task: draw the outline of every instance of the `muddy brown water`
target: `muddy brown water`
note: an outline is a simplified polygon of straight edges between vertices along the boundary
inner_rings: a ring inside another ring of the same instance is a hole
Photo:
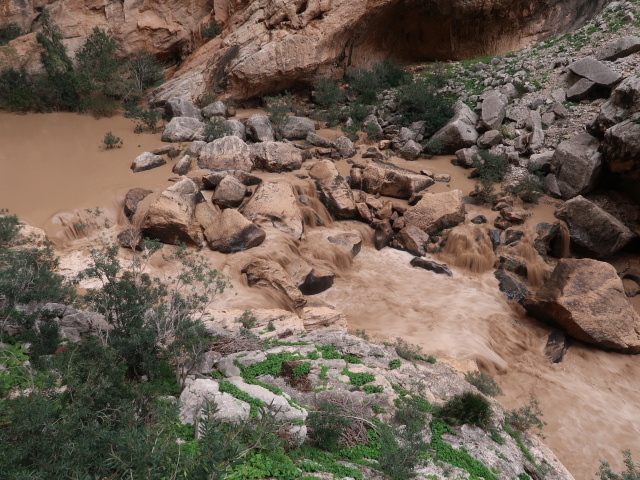
[[[546,443],[578,480],[594,479],[601,458],[622,469],[621,450],[629,449],[640,459],[640,357],[604,352],[574,342],[560,364],[550,364],[542,353],[550,328],[526,316],[520,306],[507,301],[498,289],[490,267],[494,255],[483,246],[469,247],[476,226],[467,223],[443,254],[431,258],[448,263],[455,275],[447,277],[409,266],[410,254],[387,248],[377,252],[372,246],[371,229],[359,222],[331,222],[318,201],[311,204],[325,221],[326,227],[309,228],[300,243],[270,227],[265,241],[260,247],[230,255],[205,251],[212,265],[231,277],[234,286],[218,299],[217,305],[238,308],[287,308],[283,297],[263,289],[249,288],[239,272],[250,259],[260,257],[287,263],[291,257],[304,256],[336,272],[335,286],[309,299],[329,304],[346,313],[351,330],[362,329],[377,339],[392,339],[399,336],[422,347],[425,352],[441,358],[453,357],[463,364],[474,364],[495,377],[505,394],[497,399],[510,409],[526,404],[532,394],[537,398],[544,413]],[[133,134],[133,121],[119,117],[98,120],[73,114],[15,115],[0,112],[0,168],[0,208],[8,208],[29,223],[45,228],[50,235],[61,235],[65,230],[61,224],[78,218],[77,210],[99,206],[109,211],[116,222],[122,222],[121,207],[123,194],[131,187],[161,188],[167,185],[173,161],[158,169],[135,174],[128,167],[137,154],[161,146],[159,135]],[[451,165],[449,156],[411,162],[391,157],[391,163],[417,171],[423,169],[452,175],[451,182],[435,184],[429,191],[438,192],[458,188],[466,194],[474,188],[467,171]],[[326,235],[347,231],[359,232],[365,240],[365,246],[355,259],[327,246]],[[540,221],[553,221],[554,204],[535,206],[524,228],[529,231]],[[299,191],[313,196],[310,181],[289,175],[264,174],[265,178],[292,182]],[[124,139],[124,148],[105,151],[99,146],[107,130]],[[484,213],[491,224],[498,214],[483,207],[467,206],[468,218]],[[60,251],[82,250],[83,239],[71,241],[67,237]],[[168,267],[160,258],[154,258],[149,267],[160,273]],[[535,263],[526,242],[520,254]],[[348,173],[349,165],[341,160],[338,165],[341,172]]]

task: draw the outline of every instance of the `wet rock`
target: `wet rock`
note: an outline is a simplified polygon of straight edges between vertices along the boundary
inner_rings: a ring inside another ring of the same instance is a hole
[[[610,170],[615,173],[635,184],[639,176],[640,168],[640,125],[631,120],[626,120],[606,130],[602,146],[602,150]]]
[[[556,258],[561,258],[568,255],[569,232],[565,226],[559,222],[552,224],[542,222],[536,225],[536,238],[534,241],[534,247],[540,256],[545,258],[548,254]],[[562,238],[564,234],[567,238]]]
[[[546,193],[551,196],[555,198],[560,198],[562,194],[558,185],[556,175],[554,174],[550,174],[545,177],[543,184],[543,188]]]
[[[279,172],[296,170],[300,168],[302,164],[302,155],[301,151],[291,144],[280,142],[261,142],[250,146],[251,155],[255,168],[262,169],[271,172]]]
[[[204,118],[220,117],[225,118],[227,109],[226,105],[222,101],[217,101],[208,105],[202,109],[201,113]]]
[[[495,130],[499,128],[505,118],[506,112],[506,108],[509,102],[507,97],[503,94],[496,90],[494,90],[485,95],[482,105],[480,121],[482,128],[489,130]]]
[[[205,124],[196,118],[188,117],[173,117],[170,122],[166,125],[161,138],[163,142],[174,142],[172,143],[184,142],[201,141],[205,139],[204,131],[205,127]]]
[[[592,57],[585,57],[569,65],[568,69],[575,74],[579,76],[587,79],[599,85],[609,88],[611,88],[622,79],[621,75],[613,71],[609,67]]]
[[[273,226],[297,239],[301,238],[303,230],[303,216],[298,204],[296,196],[292,186],[286,182],[264,182],[258,188],[251,198],[242,208],[242,213],[249,219],[257,224],[263,224]]]
[[[131,218],[136,211],[139,203],[143,199],[153,191],[142,188],[134,188],[129,190],[125,196],[124,203],[124,212],[127,217]]]
[[[166,101],[165,106],[165,114],[168,119],[172,119],[175,117],[186,117],[202,120],[202,116],[200,110],[191,103],[191,102],[184,98],[179,98],[175,97]]]
[[[142,243],[142,236],[139,230],[132,228],[128,228],[117,235],[116,239],[119,245],[124,248],[139,250],[142,250],[141,241]]]
[[[483,215],[479,215],[471,219],[471,223],[476,224],[483,224],[487,223],[487,218]]]
[[[350,233],[337,234],[339,235],[330,236],[326,239],[330,242],[337,245],[343,245],[349,248],[352,256],[356,256],[360,252],[362,245],[362,237],[358,234]]]
[[[193,163],[193,159],[190,155],[185,155],[172,167],[172,172],[178,175],[184,175],[188,173]]]
[[[520,230],[510,230],[510,229],[505,231],[504,244],[508,246],[513,246],[517,245],[524,236],[524,232]]]
[[[205,145],[208,143],[202,140],[198,140],[190,143],[185,153],[185,155],[189,155],[188,156],[197,158],[198,157],[200,152]]]
[[[228,136],[215,140],[203,147],[199,154],[198,161],[199,167],[214,170],[242,170],[250,173],[253,166],[250,149],[245,142],[235,136]]]
[[[457,165],[466,168],[473,168],[475,163],[481,160],[477,146],[472,146],[474,147],[461,149],[455,152]]]
[[[348,324],[346,317],[343,313],[327,307],[305,307],[302,312],[304,328],[307,332],[327,328],[346,328]]]
[[[173,245],[177,242],[183,242],[189,245],[201,246],[202,242],[202,234],[199,224],[193,220],[196,202],[201,198],[200,190],[192,180],[184,178],[168,188],[158,195],[150,195],[140,202],[132,220],[134,224],[141,225],[142,233],[149,238],[155,238],[166,244]]]
[[[583,249],[589,254],[597,258],[604,258],[612,255],[622,249],[633,237],[633,233],[620,221],[595,204],[581,196],[577,196],[563,204],[556,212],[556,216],[567,223],[572,242]]]
[[[505,230],[511,227],[512,225],[513,224],[501,216],[498,216],[494,221],[494,226],[497,228],[501,230]]]
[[[353,157],[356,153],[356,149],[354,143],[348,138],[344,136],[340,136],[333,142],[333,146],[337,151],[342,158],[349,158]]]
[[[306,300],[289,275],[278,263],[269,260],[257,259],[248,264],[242,269],[242,273],[246,274],[249,286],[259,286],[274,289],[284,294],[291,302],[294,308],[301,308],[306,304]]]
[[[544,173],[550,173],[552,168],[552,159],[555,151],[548,151],[539,154],[535,154],[530,156],[528,167],[530,171],[536,171]]]
[[[567,100],[574,102],[578,102],[587,98],[596,90],[596,83],[589,80],[585,78],[582,78],[568,89],[566,93]]]
[[[331,148],[333,144],[330,140],[326,138],[316,134],[315,132],[309,131],[305,138],[308,143],[314,146],[324,148]]]
[[[501,230],[496,230],[492,229],[488,231],[488,235],[490,239],[493,249],[494,253],[496,251],[501,244],[501,240],[502,232]]]
[[[564,355],[570,346],[570,340],[564,332],[558,331],[552,331],[548,336],[546,344],[544,348],[544,354],[551,363],[560,363],[563,359]]]
[[[462,192],[458,190],[434,194],[426,193],[420,201],[414,206],[408,208],[404,215],[407,225],[414,225],[431,235],[436,233],[443,229],[452,227],[464,221],[465,215],[465,211]]]
[[[154,154],[149,152],[144,152],[137,157],[136,157],[130,167],[133,171],[135,173],[144,171],[159,167],[167,163],[165,159],[160,156]]]
[[[315,181],[320,199],[334,217],[338,219],[348,219],[355,218],[356,214],[356,208],[353,193],[344,179],[339,173],[334,164],[329,160],[323,160],[316,163],[309,172],[310,177]]]
[[[243,185],[248,186],[253,186],[258,185],[263,182],[261,178],[249,172],[242,170],[232,170],[227,173],[232,175],[240,181]]]
[[[359,202],[355,204],[358,217],[365,223],[370,223],[374,220],[374,216],[370,208],[364,203]]]
[[[412,225],[408,225],[401,229],[393,238],[390,245],[393,248],[409,252],[413,255],[420,257],[425,255],[427,246],[429,242],[429,235],[424,232],[420,229]]]
[[[572,337],[599,347],[629,353],[640,353],[640,317],[627,300],[622,283],[614,267],[606,263],[590,259],[560,259],[550,277],[535,295],[524,300],[524,307],[533,316],[561,327]]]
[[[432,271],[437,274],[444,274],[448,276],[452,276],[452,273],[446,264],[440,264],[436,262],[419,257],[414,257],[410,263],[412,266],[422,268],[427,270]]]
[[[272,142],[275,141],[275,135],[268,116],[261,114],[257,114],[251,116],[247,121],[245,126],[246,130],[246,134],[248,138],[255,142],[261,142],[268,141]]]
[[[552,162],[556,171],[557,184],[563,199],[569,199],[589,192],[594,188],[601,172],[602,162],[602,155],[597,151],[600,144],[598,140],[587,133],[582,133],[560,143],[554,154]]]
[[[265,231],[245,218],[244,216],[237,211],[232,209],[226,209],[213,220],[204,231],[209,247],[213,250],[225,253],[232,253],[252,248],[261,244],[266,237]]]
[[[455,115],[444,127],[433,135],[432,139],[438,139],[443,144],[443,153],[450,154],[455,152],[460,149],[472,146],[476,144],[478,137],[478,133],[475,127],[478,121],[478,117],[467,105],[458,100],[454,107]]]
[[[374,230],[374,245],[377,250],[380,250],[385,247],[389,245],[395,233],[388,220],[374,220],[371,225]]]
[[[495,265],[494,265],[496,269],[506,270],[522,277],[526,278],[528,270],[527,267],[527,263],[524,258],[513,255],[503,254],[497,260]]]
[[[245,197],[247,191],[244,185],[234,177],[230,175],[226,175],[219,183],[216,188],[211,201],[222,208],[235,208],[240,206]]]
[[[596,57],[599,60],[611,61],[628,56],[632,54],[640,51],[640,37],[636,36],[624,36],[616,39],[604,45],[597,50]]]
[[[368,164],[362,173],[362,180],[361,189],[366,192],[374,195],[378,194],[391,197],[408,199],[412,196],[434,184],[434,180],[429,177],[415,173],[415,172],[397,167],[391,164],[374,160]]]
[[[165,145],[163,146],[155,149],[150,152],[151,153],[155,155],[167,155],[177,150],[174,145]]]
[[[594,128],[600,133],[604,133],[609,128],[627,119],[640,109],[640,75],[630,75],[613,90],[609,98],[601,107],[595,122]]]
[[[290,140],[306,140],[308,133],[315,133],[315,125],[313,121],[304,117],[291,116],[287,118],[283,128],[282,134],[283,138]]]
[[[433,175],[434,182],[449,183],[451,180],[451,176],[448,174],[437,174]]]
[[[514,224],[523,224],[528,215],[524,210],[512,207],[501,208],[501,215],[508,221]]]
[[[397,151],[398,155],[402,158],[406,160],[415,160],[419,157],[422,152],[422,146],[414,140],[409,140],[403,144]]]
[[[334,273],[324,268],[322,268],[303,258],[295,258],[287,265],[286,269],[297,287],[305,295],[314,295],[322,292],[330,288],[333,284],[335,276]]]
[[[519,278],[512,274],[504,270],[495,270],[494,275],[499,282],[499,288],[508,300],[515,301],[519,303],[522,303],[526,297],[530,294],[527,288]]]

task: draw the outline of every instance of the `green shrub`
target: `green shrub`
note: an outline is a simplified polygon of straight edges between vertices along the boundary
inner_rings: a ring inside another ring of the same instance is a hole
[[[506,175],[509,169],[509,165],[506,157],[493,154],[487,150],[483,149],[478,149],[479,159],[475,160],[473,165],[476,170],[474,174],[481,179],[485,179],[493,183],[501,182]]]
[[[270,120],[274,128],[277,138],[281,139],[284,126],[288,118],[288,114],[294,110],[295,103],[293,97],[289,92],[285,91],[284,93],[274,96],[268,96],[264,97],[264,109],[269,115]]]
[[[492,377],[482,372],[478,371],[465,373],[465,378],[470,384],[474,386],[482,393],[486,395],[494,397],[502,394],[502,391],[498,385]]]
[[[210,23],[201,25],[201,33],[202,37],[211,39],[216,37],[222,32],[222,28],[216,21],[211,21]]]
[[[314,443],[319,447],[328,451],[336,451],[342,434],[342,430],[346,428],[351,424],[351,420],[343,416],[339,408],[327,402],[322,402],[318,407],[317,411],[310,413],[307,419],[307,424],[311,429],[310,435]]]
[[[392,369],[396,369],[400,367],[402,362],[398,359],[394,359],[389,362],[389,369],[394,370]]]
[[[342,374],[348,376],[350,380],[350,384],[355,385],[353,386],[359,387],[371,382],[375,381],[375,375],[368,373],[360,373],[350,372],[346,366],[341,373]]]
[[[441,155],[444,151],[444,144],[440,138],[435,137],[426,142],[424,149],[425,153],[429,155]]]
[[[427,79],[423,78],[418,78],[413,82],[404,86],[399,89],[397,97],[399,101],[398,113],[402,116],[402,124],[407,125],[417,121],[425,121],[425,136],[429,137],[443,127],[454,116],[453,103],[453,99],[446,95],[438,92],[431,82]]]
[[[232,131],[230,127],[226,122],[226,121],[220,118],[214,117],[208,121],[205,125],[204,133],[206,141],[209,142],[232,134]]]
[[[542,194],[543,181],[541,175],[532,172],[528,173],[516,183],[506,188],[506,191],[514,194],[527,203],[535,204]]]
[[[626,470],[619,473],[615,473],[612,471],[609,463],[602,461],[599,470],[597,474],[600,480],[640,480],[640,464],[633,461],[630,450],[623,451],[624,462]]]
[[[489,425],[492,415],[490,404],[488,400],[482,395],[469,392],[455,396],[438,409],[437,416],[447,422],[454,425],[471,424],[484,428]]]
[[[430,363],[435,363],[435,358],[430,356],[426,357],[422,350],[421,346],[410,344],[403,339],[398,338],[395,345],[395,350],[397,355],[406,360],[411,361],[429,361]],[[429,360],[433,358],[433,362]]]
[[[135,133],[140,133],[145,132],[155,133],[158,131],[162,118],[159,112],[154,109],[150,109],[140,108],[136,106],[131,106],[128,111],[128,115],[136,120],[136,125],[134,129]]]
[[[31,111],[41,111],[46,109],[38,92],[36,83],[29,77],[24,68],[20,70],[16,70],[11,68],[0,71],[0,107],[12,111],[22,112]]]
[[[93,31],[87,38],[84,44],[77,52],[75,57],[78,67],[78,71],[85,75],[91,83],[91,87],[106,91],[110,90],[115,82],[119,70],[123,63],[122,59],[118,55],[119,46],[115,39],[106,32],[94,27]]]
[[[350,89],[357,97],[358,103],[367,104],[374,104],[377,100],[377,94],[383,87],[381,80],[375,72],[367,69],[357,68],[359,69],[348,69],[346,77]]]
[[[380,385],[364,385],[363,387],[363,391],[368,394],[382,393],[384,391],[384,387]]]
[[[123,142],[121,138],[114,135],[113,134],[113,133],[109,131],[105,135],[103,141],[104,144],[106,149],[120,148],[122,146]]]
[[[335,81],[328,78],[321,78],[317,80],[313,94],[314,102],[322,109],[328,110],[342,102],[344,98],[344,94],[342,90]]]
[[[147,51],[142,50],[133,54],[127,63],[126,68],[129,77],[133,82],[138,91],[143,91],[152,86],[154,86],[163,79],[163,65],[158,61],[154,55]]]
[[[292,371],[294,378],[309,374],[311,370],[311,366],[310,362],[303,362],[298,364],[294,367]]]
[[[410,72],[404,70],[402,66],[395,61],[387,59],[380,63],[374,65],[373,71],[378,77],[383,89],[396,88],[411,82],[412,76]]]
[[[16,23],[9,23],[0,27],[0,46],[4,46],[12,40],[24,34],[20,26]]]
[[[13,241],[18,234],[21,228],[19,224],[19,220],[17,216],[13,214],[9,214],[9,211],[5,209],[0,209],[0,247],[7,245],[12,241]]]
[[[540,417],[542,416],[542,412],[537,401],[534,397],[531,397],[529,403],[519,408],[507,412],[505,416],[505,421],[514,429],[520,432],[525,432],[534,429],[541,430],[546,424]]]
[[[82,101],[82,109],[97,118],[110,117],[116,114],[119,106],[119,103],[114,98],[104,94],[104,93],[97,91],[92,91],[89,95],[84,97]]]

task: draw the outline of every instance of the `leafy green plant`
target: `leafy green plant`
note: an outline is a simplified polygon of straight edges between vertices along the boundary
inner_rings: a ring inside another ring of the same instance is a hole
[[[342,102],[344,98],[344,94],[342,90],[336,82],[328,78],[319,78],[316,82],[315,88],[313,94],[314,101],[320,109],[329,110]]]
[[[18,217],[13,214],[9,214],[9,211],[5,209],[0,209],[0,248],[8,244],[15,239],[19,232],[21,228]]]
[[[341,374],[348,376],[350,380],[350,384],[355,385],[353,386],[359,387],[371,382],[375,381],[375,375],[368,373],[362,373],[350,372],[346,366],[342,371]]]
[[[250,329],[256,327],[256,319],[252,312],[247,310],[247,311],[243,312],[241,316],[235,319],[235,323],[241,323],[244,329]]]
[[[284,93],[274,96],[270,96],[264,97],[264,109],[269,115],[270,120],[274,128],[277,137],[281,140],[283,130],[289,113],[293,111],[295,103],[293,97],[289,92],[285,91]]]
[[[311,370],[311,366],[310,362],[302,362],[295,366],[292,371],[294,377],[298,377],[309,374]]]
[[[535,172],[529,172],[522,178],[513,185],[508,186],[505,190],[516,195],[522,200],[527,203],[535,204],[542,194],[543,181],[541,175]]]
[[[230,127],[226,122],[226,121],[220,118],[214,117],[208,121],[205,125],[204,134],[208,143],[212,141],[232,134],[232,131]]]
[[[425,121],[425,136],[431,136],[441,128],[451,119],[454,114],[453,105],[453,99],[446,95],[438,92],[432,81],[428,78],[421,77],[416,79],[411,83],[400,88],[398,92],[399,107],[398,111],[402,118],[403,124],[408,125],[417,121]]]
[[[538,402],[534,397],[530,397],[529,403],[517,409],[511,410],[506,413],[505,418],[506,422],[514,429],[520,432],[525,432],[534,429],[540,430],[547,424],[541,419],[542,413]]]
[[[163,65],[158,61],[154,55],[147,51],[141,50],[133,54],[127,63],[126,68],[128,76],[133,82],[136,89],[141,92],[150,87],[155,85],[163,79]]]
[[[430,363],[435,363],[435,358],[430,356],[426,357],[422,350],[421,346],[410,344],[403,339],[399,337],[396,341],[395,348],[396,354],[402,358],[409,361],[427,361]]]
[[[400,367],[402,363],[399,359],[394,359],[389,362],[389,369],[394,370],[392,369],[396,369]]]
[[[123,144],[123,142],[121,138],[116,136],[110,131],[105,134],[105,135],[103,139],[103,145],[104,143],[106,149],[120,148]]]
[[[219,385],[220,392],[224,393],[228,393],[239,400],[246,402],[250,405],[250,416],[255,417],[258,413],[258,408],[265,407],[264,402],[250,395],[239,388],[235,385],[227,381],[221,381]]]
[[[319,447],[328,451],[333,451],[337,450],[340,438],[342,434],[342,430],[346,428],[351,424],[351,420],[342,415],[340,410],[333,404],[326,402],[322,402],[316,411],[309,414],[307,423],[311,431],[311,437],[314,443]]]
[[[502,394],[502,391],[495,381],[492,377],[482,372],[478,371],[465,373],[465,380],[478,389],[482,393],[489,396],[494,397]]]
[[[380,385],[364,385],[363,387],[363,391],[368,394],[382,393],[384,391],[384,387]]]
[[[435,412],[438,417],[453,425],[472,424],[482,428],[487,427],[491,421],[492,415],[490,403],[484,396],[466,391],[465,393],[454,396]]]
[[[630,450],[625,450],[623,453],[624,462],[625,466],[625,470],[618,473],[613,472],[609,463],[602,461],[597,474],[600,480],[640,480],[640,464],[633,461]]]

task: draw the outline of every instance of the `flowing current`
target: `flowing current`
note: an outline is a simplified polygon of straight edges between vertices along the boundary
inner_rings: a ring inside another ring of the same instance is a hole
[[[521,307],[505,299],[492,272],[494,257],[487,240],[475,241],[482,228],[468,223],[454,230],[443,252],[432,259],[447,263],[454,273],[451,278],[409,266],[411,254],[388,248],[377,252],[372,246],[372,231],[361,222],[332,222],[315,196],[308,179],[265,173],[269,179],[290,182],[311,199],[305,236],[300,243],[274,229],[267,229],[267,240],[257,248],[229,256],[204,250],[212,265],[230,277],[234,286],[218,299],[218,306],[238,308],[287,308],[286,299],[271,291],[248,287],[239,270],[254,257],[267,258],[285,265],[293,258],[303,256],[336,273],[334,286],[308,301],[328,304],[345,313],[351,330],[363,329],[377,340],[401,337],[461,369],[477,367],[494,376],[505,394],[497,398],[508,408],[520,407],[534,394],[543,412],[545,442],[578,480],[594,479],[600,459],[609,461],[617,470],[622,469],[621,450],[630,448],[636,459],[640,457],[640,357],[604,352],[574,342],[561,363],[551,364],[542,353],[550,328],[525,315]],[[0,208],[8,208],[26,222],[45,229],[63,257],[63,262],[86,262],[82,249],[88,243],[71,227],[82,215],[79,210],[101,206],[122,229],[122,197],[130,187],[160,188],[168,186],[172,163],[150,171],[133,174],[128,167],[137,154],[161,146],[158,135],[134,135],[132,121],[119,117],[98,120],[73,114],[15,115],[0,112],[0,166]],[[450,184],[438,183],[428,190],[436,192],[457,188],[466,193],[473,189],[473,182],[465,177],[467,172],[450,164],[448,157],[409,163],[393,158],[394,164],[417,171],[421,169],[453,175]],[[354,258],[338,249],[327,248],[326,236],[341,232],[358,232],[365,241],[361,252]],[[538,286],[544,266],[525,240],[518,254],[528,260],[529,282]],[[527,221],[524,229],[531,229],[538,221],[553,221],[553,205],[539,205]],[[99,146],[107,130],[124,140],[123,148],[105,151]],[[467,206],[468,220],[477,214],[486,214],[490,226],[497,214],[484,208]],[[158,272],[167,266],[160,259],[154,258],[150,266]],[[312,228],[315,213],[323,219],[325,226]],[[343,174],[348,174],[349,166],[344,160],[337,165]]]

